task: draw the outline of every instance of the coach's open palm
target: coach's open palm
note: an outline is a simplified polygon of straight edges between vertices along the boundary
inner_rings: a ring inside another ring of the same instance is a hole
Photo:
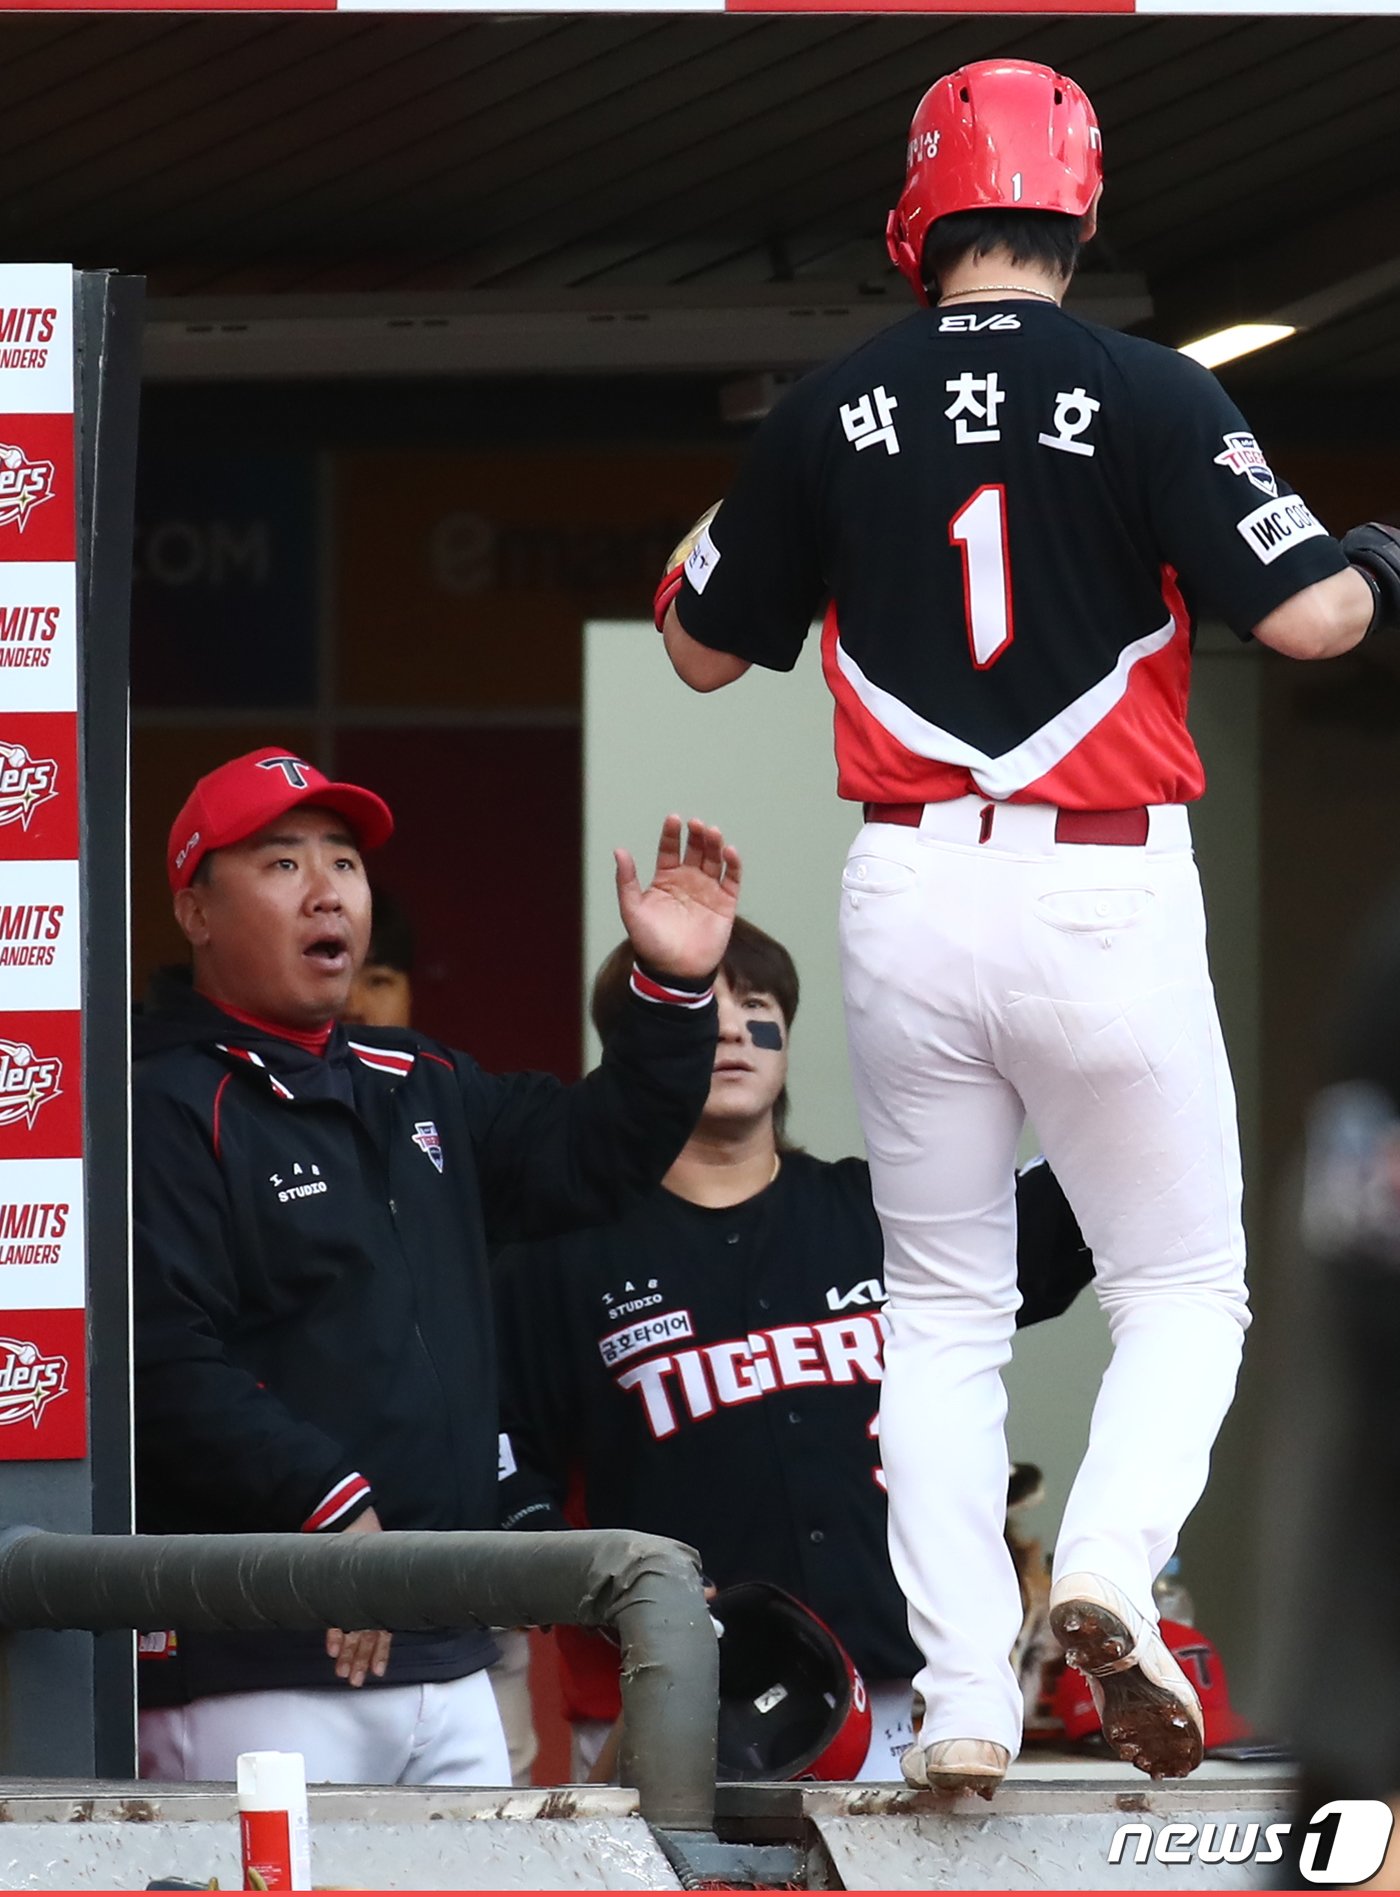
[[[659,974],[691,978],[707,977],[720,964],[726,951],[738,899],[741,869],[738,851],[726,844],[718,828],[692,820],[685,826],[679,816],[671,815],[663,822],[653,880],[648,888],[641,888],[634,859],[626,849],[615,850],[619,909],[636,956]],[[682,831],[688,832],[682,853]]]

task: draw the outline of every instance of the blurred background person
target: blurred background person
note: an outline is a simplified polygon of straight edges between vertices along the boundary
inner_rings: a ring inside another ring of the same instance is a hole
[[[1354,952],[1327,1049],[1326,1082],[1311,1103],[1303,1169],[1301,1239],[1283,1241],[1288,1296],[1276,1333],[1264,1612],[1268,1719],[1300,1763],[1297,1803],[1279,1884],[1358,1882],[1377,1873],[1366,1853],[1384,1848],[1385,1839],[1363,1835],[1400,1807],[1400,1624],[1396,1604],[1400,1559],[1400,1018],[1400,898],[1392,898]],[[1321,1808],[1336,1800],[1376,1802],[1370,1815],[1348,1812],[1318,1836]],[[1387,1859],[1375,1887],[1400,1888],[1400,1864]]]
[[[381,885],[373,884],[371,934],[365,960],[352,981],[349,1000],[341,1018],[346,1025],[382,1027],[407,1027],[412,1025],[415,934],[403,906]]]

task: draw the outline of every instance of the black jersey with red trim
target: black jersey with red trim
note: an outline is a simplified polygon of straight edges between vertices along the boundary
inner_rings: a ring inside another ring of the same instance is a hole
[[[488,1246],[614,1218],[654,1187],[684,1143],[708,1096],[714,1055],[715,1007],[631,999],[598,1069],[572,1087],[544,1074],[488,1075],[467,1055],[409,1030],[334,1028],[323,1057],[230,1017],[186,986],[163,983],[137,1024],[133,1084],[134,1390],[137,1525],[152,1534],[337,1530],[370,1503],[386,1529],[472,1530],[496,1526],[498,1426]],[[156,1705],[258,1688],[338,1687],[320,1634],[179,1632],[143,1643],[142,1699]],[[491,1662],[495,1647],[478,1629],[397,1634],[384,1685],[459,1678]]]
[[[762,423],[731,491],[689,559],[675,610],[687,634],[710,647],[776,670],[792,668],[811,623],[825,607],[823,662],[835,700],[840,795],[859,801],[929,802],[967,794],[1096,810],[1191,800],[1202,792],[1203,772],[1185,720],[1194,619],[1219,615],[1242,638],[1285,599],[1346,565],[1339,546],[1264,458],[1243,417],[1212,375],[1174,350],[1086,322],[1050,304],[1010,298],[918,312],[801,381]]]
[[[807,1603],[835,1630],[869,1680],[911,1677],[919,1662],[886,1549],[886,1505],[876,1429],[883,1346],[883,1245],[864,1161],[825,1162],[791,1153],[771,1186],[738,1206],[707,1209],[660,1189],[616,1224],[509,1250],[498,1260],[496,1276],[503,1406],[502,1523],[514,1528],[590,1524],[663,1534],[695,1546],[717,1585],[755,1579],[773,1582]],[[1017,1185],[1020,1324],[1063,1312],[1092,1275],[1092,1262],[1058,1183],[1043,1162],[1022,1173]],[[577,1630],[561,1630],[566,1697],[572,1716],[610,1716],[616,1709],[616,1654]],[[956,1446],[930,1442],[929,1455],[956,1454]]]

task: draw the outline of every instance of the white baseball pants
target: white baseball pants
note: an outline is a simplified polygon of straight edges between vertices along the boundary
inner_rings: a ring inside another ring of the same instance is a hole
[[[213,1695],[182,1706],[144,1709],[139,1718],[140,1777],[168,1782],[234,1780],[239,1752],[269,1749],[301,1752],[309,1783],[510,1786],[511,1774],[505,1738],[488,1674],[484,1670],[453,1681],[358,1690],[312,1688]]]
[[[1019,1749],[1023,1699],[1008,1660],[1022,1617],[1018,1586],[1003,1534],[1008,1468],[1002,1367],[1009,1359],[1017,1301],[1013,1180],[1017,1143],[1027,1114],[1091,1245],[1113,1348],[1055,1551],[1056,1575],[1086,1569],[1108,1576],[1153,1620],[1152,1585],[1206,1481],[1211,1446],[1233,1396],[1247,1316],[1235,1103],[1206,961],[1204,913],[1184,808],[1153,808],[1145,847],[1056,844],[1053,807],[988,805],[972,797],[927,807],[919,829],[869,823],[854,843],[843,876],[840,941],[851,1064],[884,1236],[889,1332],[879,1434],[890,1499],[891,1554],[926,1664],[914,1683],[927,1704],[922,1743],[967,1736]]]

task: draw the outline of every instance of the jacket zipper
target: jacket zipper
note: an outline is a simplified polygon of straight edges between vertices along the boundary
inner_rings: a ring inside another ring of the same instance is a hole
[[[457,1501],[457,1514],[460,1519],[464,1509],[460,1450],[451,1407],[439,1369],[427,1343],[419,1321],[419,1294],[399,1225],[396,1201],[391,1191],[386,1193],[386,1201],[391,1217],[413,1303],[413,1334],[428,1366],[438,1393],[449,1440],[453,1444],[454,1485]],[[390,1087],[390,1115],[393,1128],[396,1132],[402,1123],[399,1099],[399,1086]],[[386,1153],[384,1161],[386,1186],[391,1183],[391,1157]]]

